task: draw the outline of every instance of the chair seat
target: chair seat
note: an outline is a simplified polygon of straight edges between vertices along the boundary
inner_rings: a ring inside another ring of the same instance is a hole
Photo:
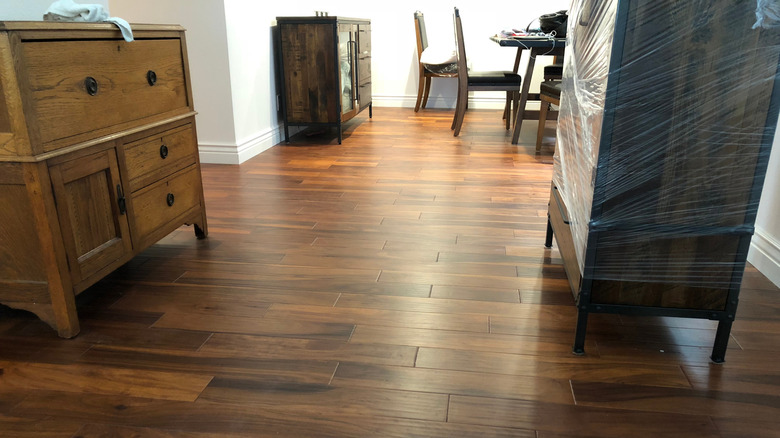
[[[561,77],[563,73],[563,65],[561,64],[552,64],[544,67],[544,77],[548,77],[552,76]]]
[[[540,88],[540,95],[552,97],[556,99],[560,99],[561,91],[561,81],[546,81],[541,83]]]
[[[521,76],[510,71],[491,71],[475,72],[469,71],[468,76],[468,84],[471,85],[487,86],[494,85],[498,86],[503,85],[520,85],[522,82]]]
[[[447,63],[445,64],[423,64],[425,70],[433,74],[440,75],[449,75],[456,76],[458,68],[457,63]]]

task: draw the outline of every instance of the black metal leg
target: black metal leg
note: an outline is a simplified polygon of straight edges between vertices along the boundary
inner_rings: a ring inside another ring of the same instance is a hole
[[[287,124],[285,122],[284,126],[285,142],[288,143],[289,143],[289,128]]]
[[[547,248],[551,248],[552,246],[553,234],[553,230],[549,214],[548,213],[547,228],[545,240],[545,247]]]
[[[731,329],[733,321],[729,319],[719,321],[716,333],[711,359],[715,363],[723,363],[725,360],[725,355],[728,344]]]
[[[584,347],[588,316],[588,311],[580,308],[578,312],[578,318],[576,327],[575,340],[572,351],[575,355],[584,355],[585,353]]]
[[[372,110],[372,102],[370,102],[369,105],[369,118],[372,118],[373,115]]]

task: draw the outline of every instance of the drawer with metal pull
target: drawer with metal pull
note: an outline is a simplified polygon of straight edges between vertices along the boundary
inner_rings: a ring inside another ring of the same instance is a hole
[[[127,128],[152,121],[160,116],[189,111],[190,103],[187,95],[181,43],[180,39],[147,39],[129,43],[122,40],[97,40],[25,41],[21,44],[20,63],[25,73],[24,78],[26,92],[23,96],[29,109],[31,135],[41,142],[45,151],[51,151],[105,132],[110,134],[111,128]]]
[[[131,232],[134,242],[141,244],[154,237],[168,234],[184,222],[183,218],[192,210],[200,206],[201,181],[197,166],[192,165],[157,183],[133,193],[130,200],[132,209]]]
[[[124,146],[124,153],[129,190],[134,192],[168,175],[195,163],[197,151],[193,125],[189,124],[172,129],[135,141]]]

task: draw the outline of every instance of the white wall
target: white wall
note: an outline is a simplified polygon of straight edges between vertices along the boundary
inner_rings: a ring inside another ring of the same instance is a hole
[[[747,260],[752,264],[775,284],[780,287],[780,145],[780,122],[778,128],[778,133],[775,137],[763,191],[757,217],[755,233],[751,242],[751,247]]]
[[[179,24],[186,28],[186,34],[189,63],[195,108],[199,113],[196,118],[199,148],[203,161],[235,163],[236,127],[232,98],[233,90],[228,52],[228,46],[224,0],[109,0],[110,14],[125,19],[132,23]],[[206,160],[210,155],[212,160]]]
[[[0,0],[0,20],[10,20],[37,21],[41,20],[47,9],[55,0]],[[81,1],[75,3],[82,3],[97,4],[108,7],[108,0],[90,0],[89,2]]]
[[[132,22],[157,23],[178,23],[186,26],[195,105],[199,112],[198,129],[201,157],[204,162],[239,163],[280,142],[281,134],[276,105],[276,91],[273,67],[272,27],[277,16],[314,15],[314,11],[326,11],[332,16],[367,18],[372,20],[372,92],[375,106],[413,106],[416,98],[418,72],[413,12],[420,7],[425,14],[430,44],[453,44],[452,5],[440,1],[422,5],[418,1],[400,0],[391,4],[353,0],[327,2],[309,0],[281,3],[243,0],[109,0],[111,13]],[[465,0],[459,3],[470,64],[480,70],[510,69],[514,60],[515,49],[499,47],[487,38],[502,29],[523,27],[539,15],[568,7],[569,0],[551,0],[547,2],[518,2],[502,6],[501,10],[483,7],[483,3],[475,0]],[[436,79],[432,87],[428,107],[454,108],[456,90],[455,79]],[[469,106],[501,108],[504,100],[502,93],[475,93]]]

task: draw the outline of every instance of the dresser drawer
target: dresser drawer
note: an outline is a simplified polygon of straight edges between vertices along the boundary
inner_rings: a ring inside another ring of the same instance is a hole
[[[127,177],[129,181],[129,190],[133,192],[167,176],[196,162],[196,149],[195,138],[192,125],[187,125],[170,130],[124,145],[124,151]]]
[[[117,126],[128,127],[153,120],[154,116],[181,109],[183,113],[189,108],[180,39],[168,39],[137,40],[129,43],[122,40],[92,40],[26,41],[21,44],[20,60],[30,92],[22,95],[29,101],[27,106],[30,110],[28,126],[33,136],[42,144],[46,152],[86,138],[76,137],[71,141],[56,141],[96,130],[86,136],[110,133],[109,128]]]
[[[157,183],[133,193],[131,199],[134,223],[132,230],[134,242],[142,244],[156,235],[166,235],[182,223],[181,217],[200,204],[200,195],[201,191],[200,174],[195,164]]]
[[[574,241],[571,229],[569,217],[566,207],[561,198],[556,186],[552,184],[548,209],[549,217],[554,234],[567,276],[573,294],[576,299],[580,289],[581,277]]]

